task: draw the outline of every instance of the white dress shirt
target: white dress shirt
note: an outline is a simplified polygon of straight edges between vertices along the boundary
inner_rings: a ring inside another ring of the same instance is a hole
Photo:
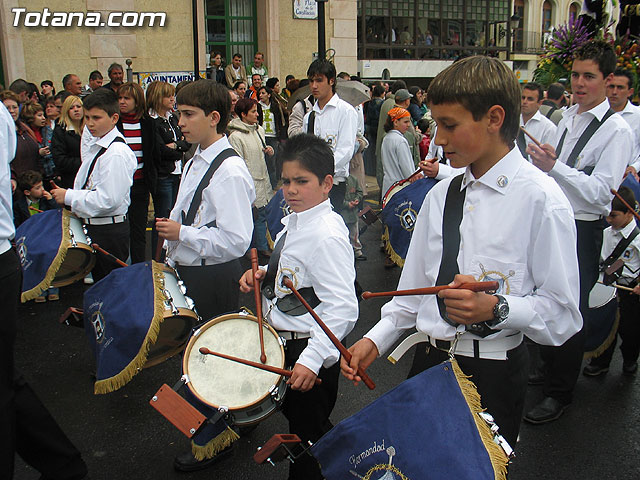
[[[321,303],[313,309],[338,339],[342,340],[353,328],[358,317],[358,304],[354,289],[355,271],[353,260],[353,251],[349,241],[348,231],[340,215],[332,211],[331,202],[327,200],[312,208],[300,213],[292,213],[281,220],[284,226],[276,241],[287,231],[287,236],[282,250],[275,282],[275,293],[280,299],[292,292],[281,284],[284,274],[291,279],[296,289],[312,287]],[[299,316],[291,316],[283,313],[269,300],[264,299],[264,308],[266,313],[271,307],[270,322],[276,330],[293,331],[303,333],[309,332],[311,336],[306,347],[297,361],[317,374],[322,366],[328,367],[336,363],[340,357],[339,352],[309,313]]]
[[[383,168],[383,177],[382,194],[386,193],[393,183],[407,178],[413,174],[415,170],[415,166],[408,142],[402,133],[392,128],[385,136],[382,142],[381,151],[381,156]]]
[[[433,130],[433,135],[429,147],[426,159],[437,158],[439,163],[438,172],[435,178],[437,180],[441,180],[449,177],[458,175],[465,172],[465,168],[456,168],[451,166],[448,158],[446,160],[442,147],[436,144],[435,141],[437,130],[437,125]],[[440,163],[440,159],[445,158],[446,163]]]
[[[314,134],[327,142],[333,151],[335,168],[334,184],[345,181],[349,174],[349,163],[354,153],[358,120],[355,108],[341,99],[335,93],[321,110],[317,101],[312,108],[315,113]],[[303,132],[307,131],[310,111],[303,118]]]
[[[625,107],[622,111],[618,112],[622,117],[630,126],[634,136],[634,150],[630,157],[629,164],[634,167],[636,171],[640,170],[640,157],[639,159],[640,151],[640,108],[627,101]]]
[[[571,203],[577,220],[594,220],[609,213],[612,196],[610,189],[617,189],[622,181],[633,146],[633,136],[630,128],[620,115],[614,114],[599,128],[582,150],[573,168],[566,165],[567,159],[581,135],[594,118],[601,120],[610,107],[606,98],[602,103],[588,111],[578,114],[579,105],[575,105],[563,113],[563,118],[558,126],[554,144],[556,148],[566,128],[567,132],[561,153],[548,175],[556,180]],[[595,167],[592,173],[588,175],[582,171],[586,167]]]
[[[116,137],[125,138],[115,127],[103,137],[93,137],[85,125],[81,142],[81,156],[82,162],[74,181],[74,188],[67,190],[65,197],[65,204],[71,207],[73,213],[82,218],[106,217],[126,215],[130,204],[130,191],[133,181],[133,175],[137,167],[137,160],[135,155],[126,143],[116,142],[109,146]],[[88,181],[87,188],[83,188],[92,161],[103,147],[108,149],[97,161]]]
[[[631,280],[635,280],[640,274],[640,236],[638,234],[625,250],[619,258],[623,260],[625,264],[625,268],[623,268],[621,276],[628,280],[622,283],[628,284]],[[601,253],[601,261],[604,261],[613,251],[620,241],[624,238],[628,238],[631,233],[634,229],[636,225],[635,219],[632,219],[623,229],[617,230],[610,226],[603,231],[603,243]]]
[[[515,146],[511,151],[479,179],[475,179],[469,167],[465,173],[461,188],[466,190],[460,232],[460,248],[457,260],[460,273],[474,276],[478,281],[497,280],[500,284],[499,293],[507,299],[509,306],[509,317],[496,327],[496,332],[487,339],[506,337],[521,332],[537,343],[545,345],[560,345],[582,328],[582,318],[578,310],[579,282],[576,248],[576,231],[571,206],[556,183],[522,157]],[[442,254],[442,224],[445,199],[452,178],[439,182],[429,191],[419,212],[398,288],[403,290],[436,285]],[[381,355],[400,337],[403,331],[414,327],[432,337],[443,340],[452,340],[457,330],[440,317],[436,295],[395,297],[382,308],[380,321],[364,336],[374,341]],[[484,340],[466,332],[462,338]]]
[[[219,264],[228,262],[242,256],[249,247],[253,232],[252,205],[255,200],[255,192],[252,178],[243,159],[237,155],[226,159],[216,171],[202,194],[202,200],[192,225],[181,225],[178,241],[167,241],[167,255],[172,265],[195,266],[200,265],[203,258],[207,264]],[[203,151],[198,146],[192,159],[185,165],[175,205],[170,214],[171,219],[181,224],[183,210],[187,214],[195,192],[203,176],[216,156],[224,150],[231,147],[225,135]],[[216,226],[206,226],[215,220]]]
[[[520,125],[522,127],[542,144],[553,144],[557,130],[557,126],[550,120],[540,113],[538,109],[535,114],[524,124],[522,115],[520,115]],[[525,135],[526,146],[533,142],[529,136]],[[527,159],[530,160],[527,155]]]
[[[10,163],[15,157],[17,141],[16,128],[15,123],[3,103],[0,107],[0,254],[4,253],[11,248],[10,241],[14,236],[15,230],[13,219],[11,178],[10,167]]]

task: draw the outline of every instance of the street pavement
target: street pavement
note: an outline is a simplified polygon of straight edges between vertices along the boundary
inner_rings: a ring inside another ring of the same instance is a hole
[[[84,330],[57,323],[57,319],[68,306],[82,306],[83,284],[61,288],[61,301],[36,305],[32,302],[22,306],[16,349],[16,364],[67,434],[82,452],[93,480],[145,479],[210,479],[214,478],[260,480],[287,478],[287,465],[278,463],[276,467],[254,464],[252,457],[258,447],[274,434],[287,432],[286,420],[278,412],[261,423],[255,431],[238,441],[233,457],[205,471],[186,474],[173,471],[173,457],[188,448],[188,440],[148,404],[149,400],[163,383],[173,385],[181,375],[180,357],[174,357],[159,365],[142,371],[125,387],[106,395],[93,395],[92,362]],[[640,379],[622,375],[620,353],[616,352],[610,373],[601,378],[579,378],[574,403],[558,421],[543,426],[522,425],[516,450],[517,456],[510,469],[510,480],[578,479],[583,480],[609,479],[640,480]],[[378,387],[372,392],[362,385],[356,388],[342,377],[337,403],[331,418],[335,423],[355,413],[406,378],[412,356],[411,352],[395,365],[382,358],[373,363],[368,372]],[[380,223],[368,229],[362,237],[368,261],[357,262],[358,278],[365,290],[378,291],[395,289],[400,273],[400,268],[384,269],[379,249]],[[351,345],[377,321],[384,298],[361,302],[360,320],[346,342]],[[40,475],[18,458],[14,479],[19,480],[36,480]],[[540,387],[531,387],[528,393],[526,408],[532,407],[542,396]],[[425,428],[407,412],[406,429]],[[253,310],[252,295],[242,296],[243,304]],[[460,460],[464,461],[465,445],[457,445]],[[416,455],[429,446],[416,446]]]

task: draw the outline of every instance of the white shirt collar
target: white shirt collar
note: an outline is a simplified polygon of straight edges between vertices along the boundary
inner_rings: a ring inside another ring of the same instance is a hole
[[[204,150],[201,150],[199,144],[194,154],[194,158],[197,156],[209,164],[217,157],[217,155],[227,148],[231,148],[231,147],[225,134],[223,137],[218,140]]]
[[[621,113],[619,114],[626,113],[630,113],[637,114],[638,112],[638,107],[634,106],[630,101],[627,101],[627,102],[624,109],[618,113]]]
[[[543,116],[540,111],[539,108],[535,113],[530,119],[529,121],[541,121],[541,118],[543,118]],[[524,118],[523,120],[523,116],[521,113],[520,121],[520,125],[523,126],[525,125]]]
[[[328,199],[309,209],[299,213],[292,212],[292,213],[282,219],[282,224],[290,230],[294,230],[302,228],[303,226],[317,218],[332,211],[330,200]]]
[[[635,218],[624,227],[620,230],[612,229],[615,234],[624,236],[627,239],[636,226]]]
[[[120,137],[124,138],[120,132],[117,127],[113,126],[115,127],[109,132],[102,137],[98,138],[95,143],[101,147],[108,148],[109,146],[116,137]]]
[[[318,100],[315,102],[313,108],[315,112],[321,113],[327,109],[327,107],[330,107],[337,108],[338,102],[340,99],[337,93],[334,93],[323,109],[320,109]]]
[[[610,107],[607,97],[601,103],[589,110],[582,113],[588,113],[595,117],[601,121],[603,117],[609,109]],[[563,117],[575,116],[579,114],[578,113],[579,105],[575,105],[563,112]]]
[[[465,172],[461,186],[461,190],[465,188],[469,185],[475,182],[481,183],[502,194],[506,194],[512,182],[524,160],[517,147],[514,147],[480,178],[476,180],[471,171],[471,166],[468,166]]]

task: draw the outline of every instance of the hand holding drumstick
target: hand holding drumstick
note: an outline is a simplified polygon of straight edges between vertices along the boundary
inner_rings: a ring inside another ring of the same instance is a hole
[[[527,146],[526,152],[532,160],[532,163],[543,171],[548,172],[552,169],[555,164],[557,157],[554,147],[548,144],[542,144],[521,126],[520,128],[534,143]]]

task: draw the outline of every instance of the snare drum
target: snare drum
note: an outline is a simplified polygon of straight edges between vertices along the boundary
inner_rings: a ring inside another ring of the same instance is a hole
[[[199,352],[200,347],[206,347],[211,350],[260,363],[260,348],[258,327],[256,317],[242,313],[233,313],[214,318],[195,331],[186,348],[183,360],[183,373],[188,379],[187,387],[195,400],[204,405],[193,405],[197,408],[204,406],[217,410],[221,407],[228,409],[232,423],[240,426],[255,424],[265,419],[281,405],[286,391],[286,380],[283,376],[210,355],[204,355]],[[267,324],[263,322],[264,346],[268,365],[284,368],[285,360],[283,344],[276,332]]]
[[[52,282],[52,287],[60,287],[69,285],[84,278],[94,267],[96,260],[93,248],[90,246],[91,242],[80,220],[73,215],[69,215],[69,233],[70,235],[68,248],[64,260],[60,266]]]
[[[598,355],[609,346],[615,337],[615,332],[617,329],[617,310],[618,304],[616,298],[616,291],[615,287],[605,285],[601,283],[596,283],[589,295],[589,308],[584,317],[585,339],[584,351],[587,358]]]
[[[175,270],[167,265],[162,265],[160,283],[166,298],[164,302],[164,316],[156,342],[150,347],[145,368],[156,365],[175,355],[184,349],[184,345],[190,337],[192,329],[197,323],[199,319],[194,307],[194,302],[188,297],[186,289]]]

